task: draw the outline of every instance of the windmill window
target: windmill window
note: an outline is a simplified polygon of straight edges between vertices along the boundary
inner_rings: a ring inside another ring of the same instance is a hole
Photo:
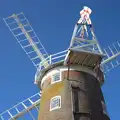
[[[50,102],[50,111],[61,108],[61,96],[56,96],[52,98]]]
[[[62,81],[61,80],[60,76],[60,72],[53,74],[51,82],[51,84],[58,82]]]

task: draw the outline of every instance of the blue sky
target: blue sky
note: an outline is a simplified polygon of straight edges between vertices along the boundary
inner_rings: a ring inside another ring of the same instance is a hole
[[[31,62],[21,48],[11,33],[5,25],[3,21],[3,17],[6,17],[14,13],[18,13],[23,12],[29,20],[41,41],[44,46],[50,55],[51,54],[67,49],[69,45],[72,34],[73,29],[76,22],[79,18],[79,11],[82,9],[83,5],[89,6],[93,11],[91,17],[94,27],[96,35],[100,43],[102,48],[104,48],[116,41],[120,39],[120,34],[119,30],[120,26],[120,17],[119,13],[120,9],[119,4],[120,4],[119,0],[114,0],[114,2],[109,0],[52,0],[0,0],[0,57],[0,113],[8,108],[12,107],[12,106],[39,91],[39,88],[33,84],[34,76],[36,70]],[[120,90],[120,77],[119,79],[120,67],[113,69],[113,70],[107,74],[108,76],[103,87],[103,91],[111,120],[119,120],[120,118],[119,114],[120,100],[119,92]]]

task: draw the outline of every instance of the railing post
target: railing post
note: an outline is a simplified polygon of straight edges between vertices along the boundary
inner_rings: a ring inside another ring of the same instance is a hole
[[[49,57],[50,65],[52,64],[52,55],[49,56],[50,58]]]
[[[39,65],[39,69],[41,72],[41,61]]]

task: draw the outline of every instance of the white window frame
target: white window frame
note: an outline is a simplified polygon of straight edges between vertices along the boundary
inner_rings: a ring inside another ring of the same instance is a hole
[[[61,72],[59,72],[61,71],[57,72],[53,74],[52,73],[51,80],[51,84],[53,84],[61,81]],[[54,81],[54,75],[57,75],[55,74],[59,74],[59,77],[60,79],[56,81]]]
[[[50,104],[50,111],[57,110],[55,109],[60,109],[61,108],[61,96],[56,96],[52,98],[51,97]],[[52,105],[55,100],[59,100],[60,103],[59,104],[60,106],[56,106],[52,108]]]

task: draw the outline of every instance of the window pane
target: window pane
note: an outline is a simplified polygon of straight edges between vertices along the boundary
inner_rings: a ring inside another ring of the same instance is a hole
[[[57,74],[53,75],[53,81],[56,81],[60,80],[60,73],[55,73]]]
[[[61,107],[61,96],[57,96],[51,99],[50,107],[50,110],[57,109]]]
[[[52,76],[52,82],[50,83],[55,83],[56,82],[61,81],[60,76],[60,72],[56,73]]]

